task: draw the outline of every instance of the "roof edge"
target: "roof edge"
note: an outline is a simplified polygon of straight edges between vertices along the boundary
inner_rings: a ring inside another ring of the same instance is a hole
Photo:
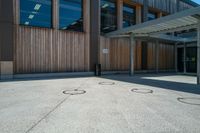
[[[196,7],[200,6],[199,4],[191,0],[181,0],[181,1],[191,5],[195,7]]]

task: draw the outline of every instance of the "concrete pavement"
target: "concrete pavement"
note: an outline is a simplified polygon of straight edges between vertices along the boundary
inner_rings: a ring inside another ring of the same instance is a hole
[[[200,87],[195,84],[196,77],[172,75],[138,75],[130,78],[128,75],[106,75],[108,76],[98,77],[70,78],[56,79],[34,80],[24,81],[0,82],[0,133],[162,133],[200,133]],[[75,89],[85,90],[87,93],[80,95],[68,95],[61,93],[65,90],[68,90]],[[146,93],[146,94],[133,92],[130,90],[134,88],[139,89],[149,89],[153,91],[153,93]],[[187,99],[183,102],[178,101],[177,98],[195,98],[193,99]],[[103,85],[98,83],[100,82],[115,83],[111,85]]]

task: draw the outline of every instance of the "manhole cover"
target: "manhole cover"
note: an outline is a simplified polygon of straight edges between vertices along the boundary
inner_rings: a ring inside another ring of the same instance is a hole
[[[186,104],[195,105],[200,105],[200,98],[177,98],[178,101]]]
[[[72,90],[66,90],[62,92],[65,94],[74,95],[78,95],[86,93],[86,91],[85,90],[81,90],[76,89]]]
[[[149,93],[153,93],[153,90],[140,88],[141,89],[137,88],[135,88],[131,90],[133,92],[146,94]]]
[[[99,82],[100,85],[114,85],[116,83],[112,82]]]

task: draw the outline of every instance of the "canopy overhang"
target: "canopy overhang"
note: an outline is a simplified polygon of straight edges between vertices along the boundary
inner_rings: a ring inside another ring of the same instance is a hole
[[[139,24],[125,28],[106,34],[107,37],[123,37],[132,34],[135,36],[153,35],[158,34],[172,32],[176,31],[180,31],[190,29],[197,28],[197,24],[199,23],[200,17],[200,7],[196,7],[196,8],[189,9],[178,13],[163,17],[159,18],[155,20],[149,21]]]
[[[157,34],[153,35],[145,35],[143,36],[139,35],[141,36],[137,36],[133,37],[136,39],[134,40],[149,41],[147,40],[154,42],[156,40],[161,42],[176,43],[187,43],[196,42],[197,40],[196,35],[195,37],[191,37],[185,38],[171,35],[161,34]]]

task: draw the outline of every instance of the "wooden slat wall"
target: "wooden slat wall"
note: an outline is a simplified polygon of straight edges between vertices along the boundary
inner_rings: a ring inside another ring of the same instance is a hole
[[[156,66],[156,49],[155,51],[156,47],[155,43],[148,43],[147,46],[148,44],[147,49],[147,69],[150,70],[155,70]]]
[[[130,42],[129,38],[114,38],[110,39],[110,38],[101,37],[100,40],[100,61],[102,65],[102,71],[128,71],[129,69],[129,59],[130,61],[129,52],[129,46]],[[142,51],[142,50],[140,41],[139,43],[138,41],[135,50],[135,70],[141,70]],[[109,49],[109,53],[107,54],[103,54],[103,49]]]
[[[165,12],[172,13],[176,12],[176,7],[177,9],[176,2],[178,0],[149,0],[149,6],[155,8],[159,9]]]
[[[128,71],[129,67],[129,41],[131,40],[127,39],[117,38],[113,39],[102,37],[100,39],[100,61],[102,65],[102,71]],[[103,54],[103,49],[109,49],[109,53],[107,54]]]
[[[141,41],[137,41],[136,43],[135,54],[135,67],[134,65],[135,69],[136,70],[141,70],[142,68],[142,45]]]
[[[86,34],[82,33],[65,31],[61,31],[57,30],[41,28],[33,28],[21,26],[17,26],[16,31],[15,54],[15,61],[14,59],[15,67],[15,73],[30,73],[53,72],[72,72],[85,71],[89,71],[89,56],[89,40]]]
[[[175,66],[174,61],[175,63],[174,57],[175,59],[174,50],[174,45],[161,43],[159,45],[159,70],[174,70],[175,68]],[[156,45],[157,44],[149,42],[151,43],[148,43],[148,47],[147,60],[148,58],[147,63],[147,69],[150,70],[155,70],[156,66]]]
[[[159,51],[159,70],[173,70],[175,69],[175,65],[174,62],[175,64],[174,58],[175,60],[174,49],[174,45],[166,44],[160,44]]]
[[[110,39],[110,38],[101,37],[100,40],[100,61],[102,65],[102,71],[128,71],[129,69],[129,46],[130,40],[127,38],[114,38]],[[160,43],[159,50],[159,70],[174,70],[174,46],[169,44],[164,44]],[[150,70],[155,70],[156,68],[156,50],[155,52],[156,47],[155,43],[148,42],[147,63],[147,69]],[[142,56],[142,52],[141,43],[137,42],[135,50],[135,70],[141,71]],[[109,49],[109,53],[107,54],[103,54],[103,49]]]
[[[84,33],[70,32],[54,30],[36,28],[32,28],[20,26],[17,27],[15,53],[15,73],[29,73],[52,72],[70,72],[85,71],[89,71],[88,61],[89,51],[89,47],[87,37]],[[129,46],[130,40],[127,38],[111,38],[100,37],[100,61],[102,65],[102,71],[129,71]],[[160,70],[170,70],[174,69],[174,46],[169,44],[160,44],[159,67]],[[155,70],[155,43],[148,43],[148,70]],[[137,42],[135,50],[135,70],[141,70],[142,51],[141,47],[141,43]],[[109,49],[109,54],[103,54],[103,49]]]

